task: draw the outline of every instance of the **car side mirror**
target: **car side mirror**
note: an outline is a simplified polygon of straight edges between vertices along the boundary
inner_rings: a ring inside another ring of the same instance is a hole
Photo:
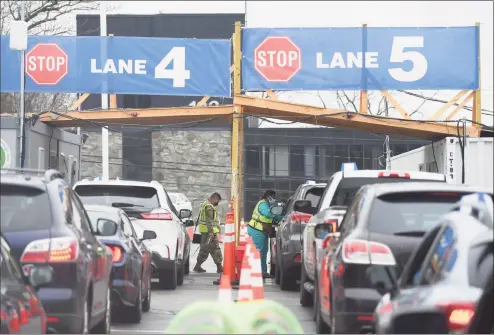
[[[193,220],[189,219],[187,219],[186,221],[185,219],[184,226],[187,227],[191,227],[195,225]]]
[[[156,233],[154,231],[150,230],[144,230],[143,235],[141,239],[142,240],[149,240],[156,239],[157,237]]]
[[[47,266],[35,266],[30,270],[28,279],[31,286],[35,288],[39,288],[40,287],[48,284],[52,282],[53,278],[53,270],[51,267]]]
[[[394,296],[398,289],[398,281],[395,266],[379,265],[371,265],[366,271],[366,276],[368,280],[376,291],[382,295],[384,295],[387,293],[391,293],[391,296]]]
[[[294,211],[296,211],[308,214],[314,214],[312,209],[312,205],[311,201],[307,200],[298,200],[294,202]]]
[[[113,221],[105,219],[98,219],[97,224],[97,234],[101,236],[112,236],[116,234],[118,230],[118,224]]]
[[[409,310],[402,312],[393,315],[390,324],[390,333],[397,334],[449,334],[448,321],[443,311],[435,309],[419,309],[415,308],[414,310]]]
[[[182,219],[186,219],[191,217],[192,215],[192,211],[191,211],[187,209],[181,209],[179,213],[179,218]]]
[[[277,206],[272,206],[270,209],[271,213],[274,215],[278,215],[278,216],[282,215],[282,213],[284,208],[285,207],[281,206],[275,205]]]

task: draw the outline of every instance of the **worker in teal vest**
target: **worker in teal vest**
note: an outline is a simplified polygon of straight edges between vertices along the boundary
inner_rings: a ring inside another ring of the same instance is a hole
[[[249,221],[247,229],[248,234],[252,237],[253,241],[261,255],[261,263],[263,275],[264,278],[269,278],[270,276],[267,271],[267,259],[269,235],[271,231],[273,223],[279,222],[283,216],[271,214],[270,207],[276,203],[275,198],[276,192],[272,190],[267,190],[264,194],[262,199],[258,202],[254,209],[251,220]]]

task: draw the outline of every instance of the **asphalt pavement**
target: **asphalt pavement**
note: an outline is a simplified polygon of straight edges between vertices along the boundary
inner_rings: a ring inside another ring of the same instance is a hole
[[[140,324],[117,323],[112,325],[112,333],[119,334],[163,334],[173,317],[184,307],[192,302],[201,300],[214,301],[218,299],[218,286],[213,285],[213,281],[219,277],[215,272],[216,268],[211,258],[203,264],[203,268],[208,272],[203,274],[198,274],[191,272],[184,280],[184,284],[173,291],[160,289],[155,280],[152,289],[151,308],[149,312],[143,314],[142,320]],[[315,334],[315,324],[312,318],[311,309],[301,307],[299,303],[299,292],[284,292],[268,278],[265,284],[265,298],[279,302],[291,310],[296,316],[300,322],[306,334]],[[198,245],[192,245],[190,264],[192,269],[196,263],[197,249]],[[233,297],[235,298],[237,294],[237,290],[233,290]]]

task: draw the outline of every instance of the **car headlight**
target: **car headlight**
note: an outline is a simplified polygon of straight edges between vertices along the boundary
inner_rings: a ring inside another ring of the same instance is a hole
[[[151,252],[155,252],[159,254],[162,258],[170,258],[170,251],[168,246],[158,245],[151,245],[147,247],[149,248]]]

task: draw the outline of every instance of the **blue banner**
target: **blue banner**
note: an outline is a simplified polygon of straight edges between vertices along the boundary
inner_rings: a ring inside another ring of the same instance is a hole
[[[31,36],[28,40],[28,48],[26,52],[26,92],[96,93],[189,96],[203,96],[230,97],[230,86],[231,45],[229,40],[217,40],[127,37],[77,37]],[[9,49],[9,36],[1,36],[1,92],[18,92],[20,87],[20,52]]]
[[[281,90],[423,90],[478,89],[478,27],[474,27],[404,28],[285,28],[278,29],[262,28],[247,28],[243,30],[243,42],[242,87],[244,91]]]

